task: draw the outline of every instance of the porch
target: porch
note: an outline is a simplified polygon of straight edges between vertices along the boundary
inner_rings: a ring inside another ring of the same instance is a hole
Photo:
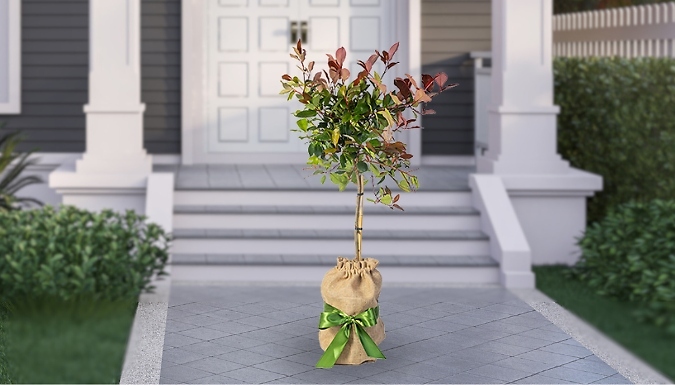
[[[332,183],[323,184],[305,165],[164,165],[155,167],[155,172],[172,172],[175,176],[173,215],[172,275],[178,280],[205,281],[273,281],[318,282],[327,266],[335,265],[337,256],[353,258],[354,250],[353,233],[355,204],[354,187],[340,193]],[[490,237],[481,230],[480,213],[474,208],[469,182],[469,174],[475,171],[473,167],[423,166],[414,170],[420,181],[421,190],[413,193],[402,193],[400,203],[406,212],[364,202],[363,257],[375,257],[390,280],[397,282],[448,282],[497,283],[500,279],[499,263],[490,255]],[[366,197],[371,194],[367,186]]]

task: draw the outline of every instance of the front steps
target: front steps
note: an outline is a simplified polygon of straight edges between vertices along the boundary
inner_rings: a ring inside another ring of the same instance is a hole
[[[356,196],[353,191],[291,190],[179,190],[174,192],[174,239],[172,249],[172,276],[178,280],[239,281],[306,281],[319,282],[328,268],[335,265],[337,256],[354,258],[353,226]],[[380,260],[379,268],[387,282],[428,282],[499,283],[499,266],[490,256],[489,239],[480,229],[480,214],[471,207],[471,194],[467,187],[452,190],[402,193],[400,203],[406,211],[402,212],[364,202],[363,258],[371,257]]]

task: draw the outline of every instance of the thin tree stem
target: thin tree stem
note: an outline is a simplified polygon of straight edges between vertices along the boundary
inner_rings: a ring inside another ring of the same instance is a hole
[[[361,260],[362,229],[363,217],[363,206],[364,184],[364,178],[362,174],[358,174],[358,182],[357,184],[358,188],[356,205],[355,224],[355,230],[354,234],[356,251],[356,262]]]

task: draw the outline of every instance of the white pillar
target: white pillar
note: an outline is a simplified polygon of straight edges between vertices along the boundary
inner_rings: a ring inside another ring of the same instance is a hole
[[[143,114],[146,106],[140,101],[140,0],[89,0],[90,17],[89,64],[89,103],[83,107],[86,114],[86,150],[82,157],[73,164],[64,164],[50,175],[50,186],[63,196],[63,203],[94,210],[109,208],[118,210],[133,209],[143,214],[145,207],[145,190],[148,177],[152,171],[152,160],[143,147]]]
[[[77,162],[77,172],[88,173],[127,173],[148,175],[151,171],[151,159],[143,148],[143,113],[146,107],[140,100],[140,0],[90,0],[90,29],[89,104],[84,106],[86,117],[86,152],[81,160]]]
[[[477,172],[501,174],[518,174],[565,173],[569,171],[569,166],[556,152],[556,118],[560,107],[553,105],[553,92],[552,55],[552,0],[492,0],[492,98],[489,110],[488,151],[477,159]]]
[[[557,116],[560,107],[553,105],[552,40],[552,0],[492,0],[492,64],[491,77],[492,97],[488,115],[488,152],[477,157],[477,173],[494,174],[501,177],[531,250],[533,264],[574,264],[581,255],[575,239],[582,236],[585,229],[587,197],[602,189],[602,180],[600,176],[570,167],[557,153]]]

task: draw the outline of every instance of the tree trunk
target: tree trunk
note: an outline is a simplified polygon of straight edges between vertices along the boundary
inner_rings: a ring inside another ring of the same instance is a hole
[[[356,255],[355,260],[360,262],[361,258],[362,229],[363,215],[363,206],[364,184],[364,178],[360,173],[358,176],[358,182],[357,184],[358,188],[356,205],[355,224],[355,230],[354,234],[356,251]]]

